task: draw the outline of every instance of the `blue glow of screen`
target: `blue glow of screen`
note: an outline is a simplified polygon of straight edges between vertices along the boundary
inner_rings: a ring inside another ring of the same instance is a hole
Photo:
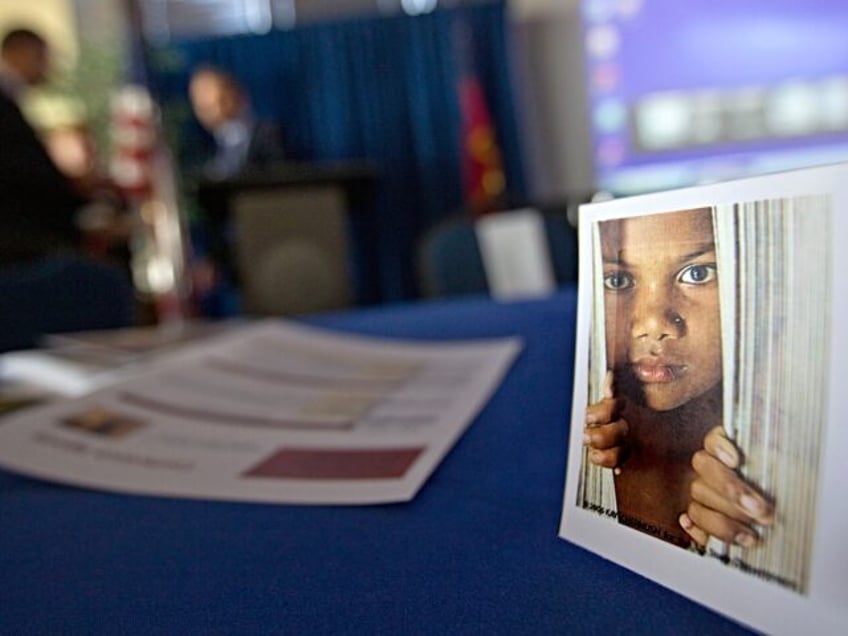
[[[617,194],[631,194],[805,166],[848,160],[848,17],[848,3],[844,0],[586,0],[582,1],[586,65],[596,185]]]

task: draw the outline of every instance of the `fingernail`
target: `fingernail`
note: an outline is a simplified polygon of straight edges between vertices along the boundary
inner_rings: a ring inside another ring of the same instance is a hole
[[[726,466],[730,468],[735,468],[735,463],[734,458],[726,449],[719,446],[716,450],[716,453],[720,461]]]
[[[693,524],[691,520],[686,513],[680,515],[679,519],[679,523],[683,529],[688,531],[692,528]]]
[[[757,543],[757,539],[752,535],[746,532],[739,532],[734,538],[734,542],[738,545],[745,548],[751,548]]]
[[[588,445],[591,441],[590,436],[586,433],[584,433],[583,436],[583,443],[584,445]]]
[[[738,456],[735,445],[727,439],[720,439],[716,446],[716,454],[722,463],[731,468],[735,468],[738,463]]]
[[[613,397],[613,390],[612,386],[613,380],[613,376],[612,371],[608,370],[605,376],[603,387],[603,396],[608,399]]]
[[[586,423],[591,425],[597,423],[598,420],[597,415],[593,414],[587,414],[586,417]]]
[[[762,516],[765,512],[765,504],[758,498],[746,493],[740,496],[739,501],[740,504],[745,511],[753,517],[757,518]]]

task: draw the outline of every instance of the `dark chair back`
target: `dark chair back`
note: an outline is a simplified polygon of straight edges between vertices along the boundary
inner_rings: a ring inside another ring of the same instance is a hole
[[[490,292],[482,256],[475,231],[475,221],[467,215],[457,215],[440,222],[427,231],[417,243],[416,268],[420,294],[425,297],[437,297],[470,294],[485,294]],[[576,232],[564,215],[544,212],[543,217],[549,251],[556,282],[560,285],[577,281],[578,264]]]
[[[50,257],[33,264],[6,265],[0,268],[0,352],[36,347],[45,334],[132,326],[135,318],[135,302],[133,289],[127,275],[117,269],[105,264],[77,257]]]

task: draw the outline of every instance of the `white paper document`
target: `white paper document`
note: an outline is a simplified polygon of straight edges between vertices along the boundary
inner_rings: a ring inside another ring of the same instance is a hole
[[[839,327],[848,317],[848,163],[586,205],[580,211],[580,283],[573,406],[560,536],[650,578],[755,629],[770,633],[848,633],[848,508],[844,504],[844,454],[848,441],[841,398],[845,385],[843,363],[848,356],[848,332]]]
[[[339,334],[276,320],[237,328],[206,342],[190,344],[176,354],[150,364],[143,372],[88,394],[15,413],[0,420],[0,467],[24,474],[92,488],[140,494],[277,503],[310,503],[365,504],[410,500],[498,386],[521,347],[519,339],[442,343],[387,340]]]
[[[46,336],[43,348],[8,352],[0,355],[0,382],[19,382],[32,385],[61,396],[77,396],[140,373],[157,358],[168,357],[187,343],[206,339],[244,323],[238,320],[222,321],[189,321],[185,323],[68,333]]]

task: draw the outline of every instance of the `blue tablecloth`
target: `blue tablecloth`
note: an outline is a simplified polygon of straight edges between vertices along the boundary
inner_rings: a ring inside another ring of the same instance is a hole
[[[373,309],[309,319],[314,324],[358,333],[417,339],[454,339],[521,334],[527,345],[497,393],[411,503],[368,507],[290,506],[211,502],[110,494],[55,485],[0,472],[0,634],[104,633],[113,634],[297,634],[364,633],[368,634],[739,633],[743,628],[641,577],[558,538],[573,368],[576,291],[566,288],[549,300],[500,305],[484,298]]]

